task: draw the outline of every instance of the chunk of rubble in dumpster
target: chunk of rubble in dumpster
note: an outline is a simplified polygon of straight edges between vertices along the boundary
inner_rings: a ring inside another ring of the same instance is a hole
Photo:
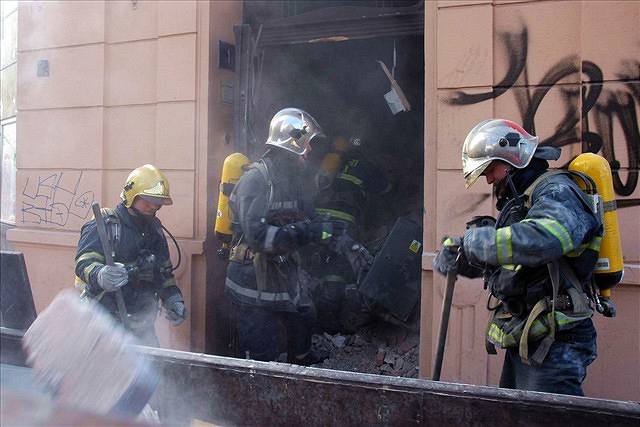
[[[99,414],[134,417],[145,407],[158,383],[158,377],[153,374],[148,363],[132,346],[138,342],[117,323],[95,301],[81,300],[77,292],[66,290],[57,295],[49,306],[42,311],[24,335],[23,346],[28,356],[27,363],[33,367],[36,378],[44,384],[53,395],[55,403]]]

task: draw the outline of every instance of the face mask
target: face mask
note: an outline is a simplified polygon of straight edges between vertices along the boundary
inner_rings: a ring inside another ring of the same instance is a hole
[[[132,219],[135,224],[140,227],[144,227],[151,223],[152,221],[155,217],[155,213],[151,215],[146,215],[141,212],[137,209],[132,206],[130,209],[134,211],[134,215],[132,215]]]

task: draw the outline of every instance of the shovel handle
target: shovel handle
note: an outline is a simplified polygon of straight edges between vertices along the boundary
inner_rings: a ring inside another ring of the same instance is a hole
[[[114,265],[113,256],[113,249],[108,235],[104,218],[102,215],[100,206],[98,202],[94,202],[92,205],[92,209],[95,219],[98,233],[105,257],[105,265]],[[117,288],[115,292],[116,301],[118,309],[119,316],[124,327],[127,327],[127,313],[121,289]]]
[[[436,356],[433,368],[432,380],[436,381],[440,381],[441,370],[443,362],[446,340],[448,330],[449,320],[455,283],[457,279],[457,272],[455,268],[447,273],[447,279],[441,314],[440,326],[438,336],[438,343]],[[460,253],[459,252],[456,261],[456,265],[460,257]]]

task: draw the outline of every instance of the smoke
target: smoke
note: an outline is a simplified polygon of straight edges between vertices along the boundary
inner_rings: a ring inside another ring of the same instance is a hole
[[[422,37],[407,37],[355,40],[333,43],[313,43],[268,47],[259,52],[260,61],[256,61],[254,95],[250,117],[252,156],[257,157],[262,153],[271,117],[282,108],[297,107],[306,110],[317,119],[327,136],[324,146],[313,148],[311,163],[317,166],[337,135],[359,137],[362,141],[361,155],[385,170],[395,183],[395,192],[386,197],[385,210],[394,210],[393,217],[406,213],[408,207],[422,202],[423,146],[423,60]],[[392,72],[413,106],[413,111],[392,115],[383,95],[389,91],[390,84],[377,60],[383,61]],[[379,210],[369,213],[374,217]],[[396,199],[396,192],[402,196]],[[414,216],[421,217],[421,211]],[[422,211],[418,205],[415,210]]]

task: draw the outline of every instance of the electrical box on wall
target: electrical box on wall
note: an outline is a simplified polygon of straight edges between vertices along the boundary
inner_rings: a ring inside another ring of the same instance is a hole
[[[37,76],[40,77],[48,77],[49,75],[49,61],[45,59],[46,60],[39,60],[37,64]]]
[[[223,41],[219,41],[218,48],[219,54],[218,68],[223,69],[234,71],[235,69],[235,46],[232,44]]]

